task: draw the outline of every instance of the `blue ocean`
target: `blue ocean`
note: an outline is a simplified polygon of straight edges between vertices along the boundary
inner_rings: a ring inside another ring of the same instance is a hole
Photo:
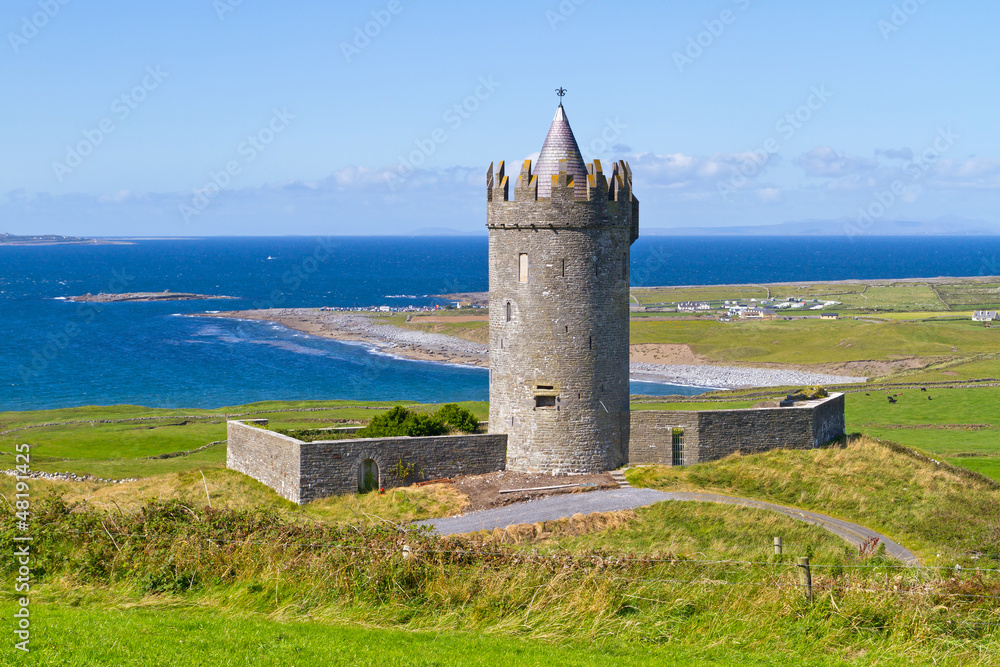
[[[132,241],[127,245],[0,247],[0,411],[119,404],[172,407],[212,408],[270,399],[319,399],[453,401],[487,399],[487,370],[397,359],[358,345],[316,338],[266,323],[183,316],[208,311],[267,307],[380,306],[431,305],[444,302],[429,295],[487,289],[487,238],[483,237],[347,237],[211,238]],[[1000,274],[1000,237],[801,237],[652,237],[641,237],[632,248],[632,285],[678,285]],[[234,296],[233,300],[98,304],[69,302],[66,297],[87,293],[165,290]],[[700,389],[634,382],[631,391],[644,394],[697,393]]]

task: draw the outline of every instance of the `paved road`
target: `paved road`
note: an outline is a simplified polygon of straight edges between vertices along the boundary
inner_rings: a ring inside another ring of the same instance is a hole
[[[458,534],[563,518],[578,514],[632,509],[663,501],[693,501],[729,504],[778,512],[794,519],[822,527],[856,546],[873,536],[886,546],[887,553],[908,565],[920,566],[917,556],[889,538],[863,526],[814,512],[756,500],[707,493],[689,492],[665,492],[641,488],[623,488],[575,494],[562,494],[510,505],[500,508],[473,512],[461,516],[423,521],[418,524],[433,526],[439,535]]]

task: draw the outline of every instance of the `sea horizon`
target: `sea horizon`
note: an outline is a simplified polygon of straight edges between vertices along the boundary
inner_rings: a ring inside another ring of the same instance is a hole
[[[266,307],[358,307],[444,304],[435,294],[487,291],[487,237],[393,236],[224,236],[137,241],[127,245],[12,246],[0,248],[0,331],[7,343],[0,351],[0,365],[10,370],[0,392],[0,410],[25,410],[92,405],[133,404],[154,407],[217,407],[270,399],[417,400],[431,402],[486,400],[488,393],[486,370],[388,358],[355,346],[256,323],[172,315]],[[701,285],[980,276],[1000,274],[1000,237],[706,238],[641,236],[632,248],[632,286]],[[232,296],[232,300],[94,304],[66,301],[67,296],[103,292],[169,291]],[[681,389],[652,384],[639,386],[643,393]]]

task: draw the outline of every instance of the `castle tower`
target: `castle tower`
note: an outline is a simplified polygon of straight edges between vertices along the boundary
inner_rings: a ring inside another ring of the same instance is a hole
[[[611,470],[627,461],[629,432],[629,272],[630,244],[638,237],[638,201],[632,194],[631,170],[625,161],[615,163],[608,181],[598,160],[585,164],[563,108],[560,103],[535,167],[526,159],[516,181],[512,200],[503,161],[487,172],[487,224],[489,232],[490,329],[490,432],[508,434],[507,467],[512,470],[571,473]]]

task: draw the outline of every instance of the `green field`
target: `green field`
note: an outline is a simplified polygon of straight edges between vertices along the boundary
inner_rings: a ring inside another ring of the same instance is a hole
[[[931,364],[924,368],[896,373],[892,377],[894,381],[913,383],[948,382],[983,379],[1000,379],[1000,353],[993,352],[975,355],[965,359],[955,359]]]
[[[752,298],[760,300],[768,297],[768,287],[744,285],[742,286],[707,286],[685,287],[634,287],[630,290],[633,297],[642,305],[676,303],[688,301],[709,301],[742,300],[747,301]]]
[[[732,364],[738,362],[756,363],[815,364],[870,360],[888,360],[914,356],[930,360],[949,360],[978,354],[995,353],[1000,345],[1000,328],[989,329],[971,321],[896,321],[878,322],[847,320],[825,321],[805,320],[723,323],[712,320],[645,320],[631,322],[630,344],[659,343],[686,344],[696,353],[716,363]]]
[[[276,620],[262,613],[221,614],[197,605],[165,600],[138,606],[104,608],[92,604],[41,603],[32,608],[35,623],[30,656],[11,654],[8,646],[3,648],[4,664],[119,665],[267,665],[396,666],[432,667],[457,664],[490,667],[499,664],[517,666],[562,665],[585,667],[627,663],[631,665],[715,665],[733,662],[751,665],[784,665],[784,659],[764,651],[741,650],[737,647],[637,646],[608,639],[599,644],[543,641],[518,637],[456,632],[421,632],[306,620]],[[805,665],[836,665],[833,657],[814,656],[798,662]],[[0,602],[0,612],[10,619],[15,607],[7,600]]]
[[[1000,308],[1000,285],[995,278],[956,278],[945,281],[874,281],[843,283],[815,283],[681,287],[632,287],[633,301],[644,305],[658,305],[669,306],[685,301],[708,301],[717,304],[727,300],[745,302],[752,298],[759,300],[769,298],[783,300],[792,297],[808,301],[838,301],[837,310],[862,312],[965,311]]]
[[[13,468],[15,443],[31,444],[33,470],[52,472],[73,472],[107,478],[120,478],[172,473],[202,467],[223,467],[225,463],[225,445],[227,417],[240,416],[269,419],[271,428],[296,429],[335,425],[347,421],[369,421],[374,411],[387,409],[399,402],[304,401],[300,402],[265,402],[207,410],[164,410],[130,406],[88,407],[45,411],[0,413],[0,431],[8,431],[32,424],[53,424],[0,435],[0,467]],[[487,403],[461,403],[482,419],[487,417]],[[147,458],[168,454],[190,452],[169,458]],[[433,411],[438,406],[418,406],[420,410]],[[214,442],[219,443],[195,452],[191,451]]]

